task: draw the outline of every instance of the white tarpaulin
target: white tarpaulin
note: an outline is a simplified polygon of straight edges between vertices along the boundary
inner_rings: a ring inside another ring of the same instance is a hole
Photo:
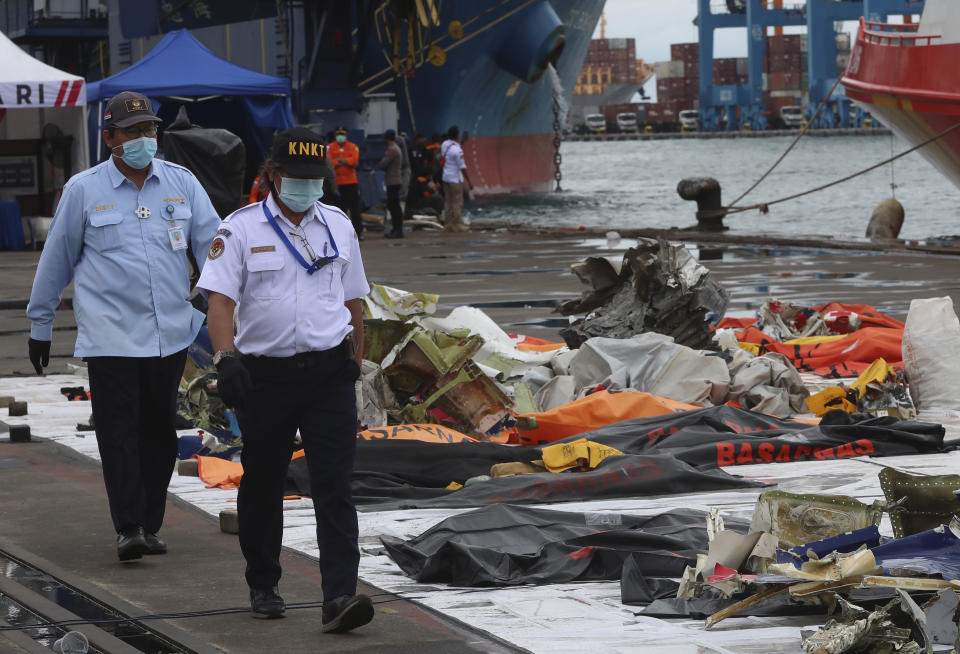
[[[86,127],[86,84],[83,78],[60,70],[33,58],[0,32],[0,113],[0,140],[40,139],[45,125],[54,124],[65,134],[73,137],[71,164],[71,174],[87,169],[89,160],[89,148]],[[54,180],[57,189],[67,180]]]

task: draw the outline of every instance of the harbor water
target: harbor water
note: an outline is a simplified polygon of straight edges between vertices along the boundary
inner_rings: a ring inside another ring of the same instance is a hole
[[[565,142],[562,146],[562,193],[481,199],[467,207],[473,220],[547,227],[621,229],[687,227],[695,224],[695,204],[681,199],[675,190],[682,177],[714,176],[721,184],[725,204],[732,201],[758,179],[792,143],[791,137],[739,139],[676,139],[670,140]],[[830,189],[770,207],[769,215],[750,210],[724,219],[731,232],[863,238],[873,209],[881,200],[891,196],[891,183],[896,184],[895,197],[904,205],[906,217],[900,238],[919,239],[960,234],[960,191],[916,152],[888,165]],[[834,181],[909,149],[908,144],[889,134],[869,136],[804,137],[776,170],[740,204],[767,202]]]

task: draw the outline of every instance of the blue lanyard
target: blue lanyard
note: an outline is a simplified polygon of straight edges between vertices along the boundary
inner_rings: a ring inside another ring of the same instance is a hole
[[[317,210],[327,231],[329,241],[333,249],[333,256],[318,258],[309,264],[287,238],[284,234],[273,215],[269,212],[266,206],[266,199],[261,202],[263,212],[270,224],[281,240],[299,263],[311,275],[335,260],[339,257],[339,251],[328,225],[318,207]]]

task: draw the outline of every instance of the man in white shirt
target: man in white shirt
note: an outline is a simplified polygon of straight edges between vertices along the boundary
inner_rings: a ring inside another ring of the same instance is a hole
[[[282,618],[286,607],[279,590],[284,482],[298,429],[303,442],[317,524],[318,557],[324,598],[322,618],[324,632],[345,632],[370,622],[374,613],[370,598],[356,593],[359,557],[357,517],[350,486],[356,447],[356,412],[354,382],[359,377],[363,343],[361,298],[369,292],[357,236],[349,219],[338,208],[322,203],[324,177],[330,175],[321,138],[302,126],[276,135],[271,155],[262,168],[271,192],[264,201],[240,209],[225,220],[210,249],[198,286],[209,301],[208,321],[218,375],[218,389],[225,405],[236,408],[243,440],[242,461],[244,471],[238,495],[239,531],[254,618]],[[238,332],[234,338],[234,307],[238,307]]]
[[[454,125],[449,128],[446,140],[441,144],[440,155],[443,165],[443,172],[442,177],[444,192],[444,230],[450,232],[462,232],[469,231],[469,227],[463,223],[462,211],[464,188],[464,180],[472,190],[473,185],[467,172],[464,160],[464,154],[459,141],[459,128]]]

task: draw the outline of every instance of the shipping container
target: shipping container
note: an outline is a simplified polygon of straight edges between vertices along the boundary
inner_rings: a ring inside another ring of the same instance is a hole
[[[695,42],[693,43],[687,43],[671,44],[671,60],[695,61],[699,59],[699,44]]]
[[[655,71],[659,79],[681,78],[684,77],[685,66],[683,61],[677,60],[666,62],[660,62],[654,65]]]
[[[732,77],[738,75],[738,60],[735,58],[718,58],[714,60],[714,73],[727,77]]]
[[[766,60],[765,70],[768,72],[802,72],[804,66],[803,55],[797,53],[769,54]]]
[[[798,73],[772,73],[768,75],[770,91],[797,90],[801,89],[801,75]]]
[[[780,54],[800,52],[805,49],[803,44],[806,40],[806,35],[773,35],[767,37],[767,52],[770,53]]]

